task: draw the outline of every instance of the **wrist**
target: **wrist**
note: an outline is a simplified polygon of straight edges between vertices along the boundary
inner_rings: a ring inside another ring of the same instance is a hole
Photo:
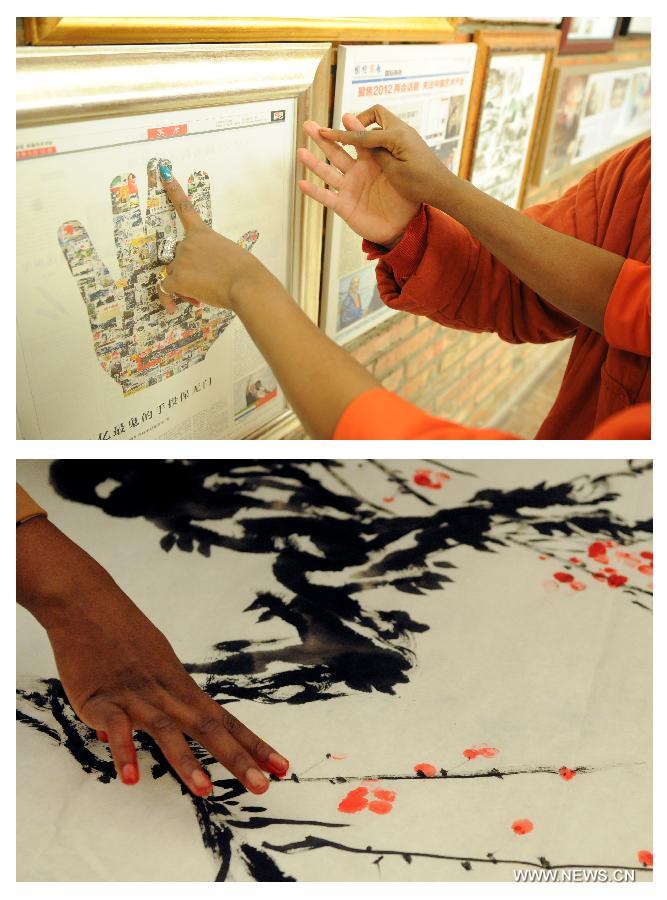
[[[242,320],[246,313],[256,307],[258,303],[270,297],[272,298],[280,294],[285,294],[286,292],[281,283],[263,266],[246,273],[235,281],[230,291],[230,307]]]
[[[112,590],[120,596],[124,596],[105,569],[44,517],[28,520],[17,529],[17,602],[30,612],[48,632],[67,632],[76,621]]]

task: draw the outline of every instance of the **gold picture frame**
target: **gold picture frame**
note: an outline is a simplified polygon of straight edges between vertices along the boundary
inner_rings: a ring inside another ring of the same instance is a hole
[[[475,154],[478,143],[491,62],[492,58],[499,56],[507,57],[511,56],[544,55],[544,60],[525,152],[523,155],[516,207],[521,208],[527,183],[545,95],[554,59],[557,53],[561,33],[555,30],[543,30],[532,32],[490,31],[477,31],[474,36],[478,49],[460,171],[462,177],[472,180],[474,173]]]
[[[558,56],[554,62],[539,135],[539,145],[535,153],[530,179],[531,183],[539,186],[550,180],[555,180],[565,175],[572,166],[581,164],[588,158],[613,151],[640,139],[650,132],[650,123],[642,130],[634,134],[615,134],[607,128],[609,140],[593,152],[580,154],[570,151],[578,139],[579,122],[589,116],[588,79],[619,72],[619,79],[625,71],[636,69],[649,69],[649,104],[650,100],[650,53],[642,50],[638,52],[618,51],[597,58],[593,63],[588,56]],[[566,113],[572,138],[567,142],[565,124],[558,122]],[[568,90],[572,97],[571,101],[564,96]],[[559,152],[561,144],[564,150]]]
[[[331,42],[352,41],[435,42],[468,38],[456,34],[456,19],[449,17],[370,17],[300,18],[168,17],[26,17],[24,21],[26,42],[36,46],[54,46],[108,44],[214,43],[322,41]]]
[[[330,44],[209,46],[68,48],[20,48],[17,52],[17,146],[25,129],[76,122],[103,120],[179,109],[190,110],[256,101],[289,99],[295,103],[294,148],[303,143],[303,123],[309,119],[326,122],[330,80]],[[286,240],[288,258],[288,290],[313,322],[318,322],[322,235],[322,207],[308,200],[297,187],[297,179],[304,177],[294,155],[291,165],[291,228]],[[286,409],[279,417],[246,437],[280,439],[292,432],[298,423],[292,411]],[[317,146],[309,149],[319,154]]]

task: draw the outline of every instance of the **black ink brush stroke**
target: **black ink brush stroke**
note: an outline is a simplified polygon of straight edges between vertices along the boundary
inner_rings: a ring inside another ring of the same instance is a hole
[[[611,865],[595,863],[591,864],[576,863],[553,865],[541,856],[537,861],[529,860],[498,858],[492,854],[483,857],[450,855],[424,851],[378,849],[368,846],[363,848],[351,846],[310,835],[300,841],[280,845],[265,841],[261,847],[288,855],[301,852],[327,848],[349,853],[375,856],[379,855],[400,857],[409,862],[405,857],[433,859],[463,863],[475,863],[497,865],[511,865],[547,869],[623,869],[631,871],[653,871],[652,867],[641,866]]]

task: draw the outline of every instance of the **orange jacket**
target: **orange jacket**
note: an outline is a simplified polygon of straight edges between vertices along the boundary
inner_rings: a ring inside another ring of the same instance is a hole
[[[536,437],[546,439],[571,439],[599,436],[595,430],[615,413],[650,400],[650,138],[621,151],[585,177],[558,201],[529,208],[524,213],[543,224],[626,257],[607,308],[603,336],[546,303],[492,256],[462,225],[438,210],[423,206],[401,241],[391,250],[364,241],[369,258],[378,258],[377,279],[383,301],[388,307],[426,316],[448,327],[479,332],[494,332],[510,343],[544,343],[576,336],[559,394]],[[372,391],[355,400],[342,416],[334,437],[448,437],[444,434],[415,433],[415,408],[403,401],[389,403],[384,392]],[[422,414],[425,430],[464,430],[454,437],[512,437],[492,430],[467,429]],[[386,424],[373,413],[373,403],[381,403],[384,415],[399,416]],[[368,433],[371,420],[381,426],[382,435]],[[648,409],[641,413],[643,428],[650,428]],[[353,423],[364,432],[350,434]]]

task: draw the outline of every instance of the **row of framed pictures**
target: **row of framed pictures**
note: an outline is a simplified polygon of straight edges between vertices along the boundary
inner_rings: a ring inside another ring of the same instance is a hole
[[[324,43],[268,44],[78,48],[26,48],[18,51],[17,211],[18,405],[19,434],[26,438],[157,438],[282,437],[294,423],[281,390],[237,320],[184,306],[167,315],[157,298],[157,236],[173,226],[156,180],[156,159],[168,157],[217,231],[242,241],[280,278],[305,311],[341,344],[349,342],[390,315],[377,294],[374,268],[361,251],[361,239],[333,214],[327,219],[321,293],[323,209],[299,193],[296,148],[302,145],[304,120],[327,121],[332,47]],[[379,101],[416,128],[445,165],[506,203],[520,208],[527,180],[552,179],[570,165],[645,134],[649,128],[650,76],[647,58],[604,59],[602,66],[582,65],[557,57],[559,34],[554,30],[529,32],[478,32],[473,42],[413,45],[343,45],[338,48],[333,124],[338,128],[343,112],[358,112]]]

